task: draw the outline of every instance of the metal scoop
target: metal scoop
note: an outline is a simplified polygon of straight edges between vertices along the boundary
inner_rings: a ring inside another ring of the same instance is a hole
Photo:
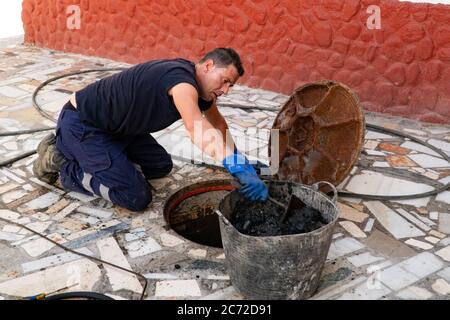
[[[293,210],[295,210],[303,208],[305,204],[298,197],[293,194],[291,194],[289,200],[289,201],[287,206],[283,204],[269,196],[268,199],[272,202],[283,208],[284,210],[283,214],[281,215],[280,222],[284,222],[286,218],[290,215]]]

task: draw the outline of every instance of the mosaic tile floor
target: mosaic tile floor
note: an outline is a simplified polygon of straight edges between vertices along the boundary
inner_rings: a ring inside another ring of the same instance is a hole
[[[229,178],[222,170],[176,160],[172,173],[164,179],[150,181],[156,190],[153,203],[143,212],[133,214],[102,199],[64,191],[58,186],[50,186],[33,177],[30,167],[36,156],[32,156],[0,169],[0,217],[18,222],[47,235],[54,240],[80,252],[106,260],[145,275],[149,282],[145,299],[243,299],[231,284],[224,262],[223,249],[201,245],[185,239],[172,230],[164,220],[162,210],[165,199],[178,188],[200,181]],[[354,198],[339,198],[341,213],[318,290],[313,299],[450,299],[450,190],[431,197],[400,201],[365,201]],[[91,290],[108,294],[117,299],[138,299],[144,286],[136,276],[67,252],[15,225],[0,222],[0,299],[12,299],[44,292]],[[385,195],[425,192],[450,182],[450,165],[431,150],[419,144],[394,136],[368,131],[361,157],[348,178],[339,186],[340,190]],[[9,132],[55,125],[52,121],[44,118],[31,106],[31,95],[37,86],[51,77],[74,71],[105,67],[119,67],[128,65],[109,60],[24,46],[0,50],[0,132]],[[267,163],[267,140],[276,112],[260,110],[252,111],[221,106],[221,111],[226,118],[239,149],[246,145],[251,157]],[[450,126],[440,126],[375,114],[366,114],[366,121],[410,134],[439,148],[450,155]],[[45,111],[56,117],[70,93],[109,73],[86,74],[58,80],[41,91],[37,99]],[[208,162],[212,162],[191,145],[181,123],[177,122],[170,127],[155,134],[158,141],[174,156]],[[236,85],[232,93],[220,100],[221,104],[255,105],[274,108],[283,103],[287,97],[275,93]],[[34,149],[46,133],[0,137],[0,155],[4,161]]]

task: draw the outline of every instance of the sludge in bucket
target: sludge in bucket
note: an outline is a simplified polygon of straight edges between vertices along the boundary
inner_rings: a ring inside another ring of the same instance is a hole
[[[326,224],[317,229],[310,232],[287,235],[265,236],[252,236],[239,232],[233,224],[233,211],[242,204],[243,198],[236,190],[230,193],[223,198],[217,211],[219,218],[222,242],[226,258],[227,269],[233,286],[248,299],[306,299],[312,296],[317,289],[322,271],[332,239],[333,231],[339,215],[338,209],[336,205],[337,192],[333,185],[327,182],[319,182],[311,186],[290,182],[274,181],[269,184],[269,194],[281,202],[287,203],[289,194],[294,194],[308,206],[318,211]],[[325,195],[317,190],[322,183],[326,184],[333,189],[334,195],[331,200]],[[248,210],[245,214],[252,214]]]

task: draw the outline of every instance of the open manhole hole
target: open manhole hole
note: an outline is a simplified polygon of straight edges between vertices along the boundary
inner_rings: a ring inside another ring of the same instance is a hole
[[[164,208],[164,218],[173,230],[186,239],[207,246],[222,248],[222,243],[218,216],[214,212],[218,207],[223,197],[236,188],[232,186],[231,180],[212,180],[193,184],[178,190],[167,199]]]

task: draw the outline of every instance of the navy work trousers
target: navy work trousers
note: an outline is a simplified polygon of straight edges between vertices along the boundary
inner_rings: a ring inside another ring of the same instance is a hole
[[[64,107],[60,114],[56,130],[56,146],[68,160],[61,168],[60,179],[64,188],[90,195],[95,194],[118,205],[133,211],[139,211],[145,209],[152,199],[150,187],[146,179],[160,178],[168,174],[172,169],[173,164],[170,156],[162,146],[149,134],[130,137],[117,137],[82,122],[79,118],[78,113],[69,102]]]

